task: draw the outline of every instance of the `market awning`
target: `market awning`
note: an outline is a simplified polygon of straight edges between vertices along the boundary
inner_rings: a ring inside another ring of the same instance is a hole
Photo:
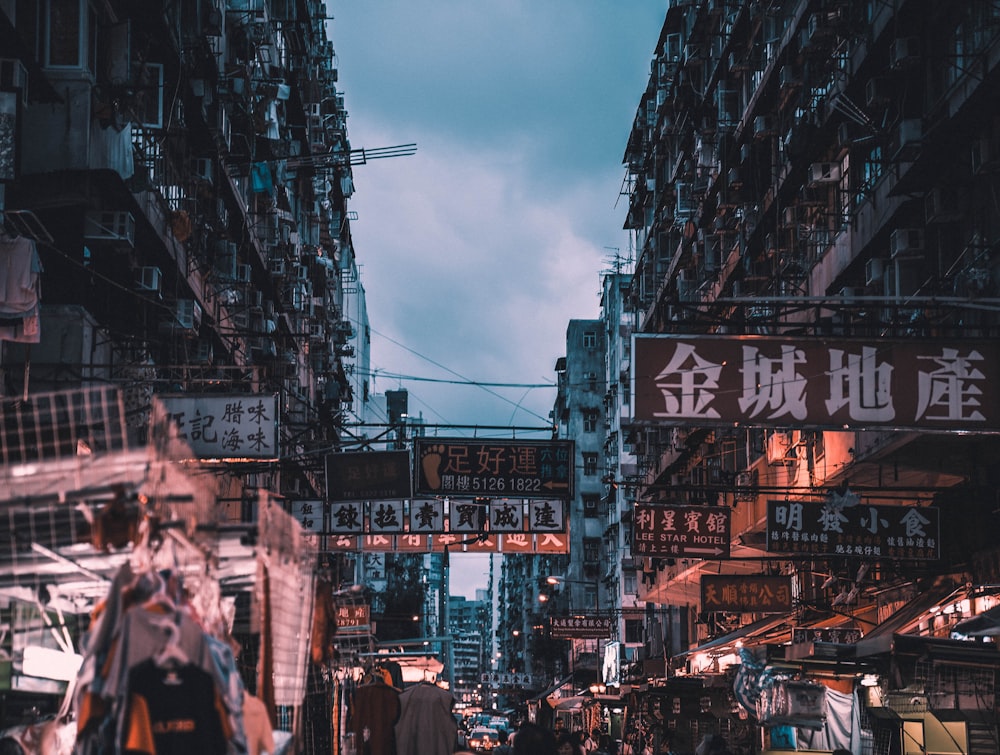
[[[857,656],[862,657],[887,652],[892,648],[894,635],[907,635],[923,617],[928,612],[936,606],[942,606],[954,600],[956,596],[965,592],[965,585],[958,585],[950,579],[945,579],[932,586],[871,630],[856,645]]]
[[[762,636],[783,625],[791,619],[786,615],[782,614],[776,616],[772,615],[743,626],[727,634],[706,642],[696,647],[675,655],[674,659],[682,659],[699,653],[703,653],[722,648],[741,640],[746,640]]]
[[[959,634],[972,637],[995,636],[1000,635],[1000,606],[996,606],[968,619],[960,621],[953,627],[953,631]]]

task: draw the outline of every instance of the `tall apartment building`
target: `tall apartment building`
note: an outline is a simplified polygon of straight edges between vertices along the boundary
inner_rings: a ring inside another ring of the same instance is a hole
[[[625,226],[633,235],[638,259],[627,299],[635,334],[669,338],[633,342],[630,407],[616,431],[636,456],[635,499],[655,511],[682,504],[724,514],[731,526],[728,556],[716,559],[660,551],[639,560],[639,600],[671,614],[644,623],[644,646],[663,660],[662,678],[720,673],[742,643],[798,674],[833,678],[834,663],[819,659],[822,643],[795,646],[792,628],[851,628],[866,639],[826,650],[858,668],[887,652],[893,632],[919,636],[918,649],[948,638],[964,617],[993,605],[997,572],[995,504],[998,451],[995,394],[998,275],[996,186],[1000,137],[993,94],[1000,74],[1000,17],[993,4],[832,0],[749,2],[673,0],[668,8],[626,149],[628,211]],[[707,576],[789,578],[791,601],[782,616],[758,604],[708,606],[702,587]],[[856,731],[852,751],[880,751],[901,735],[902,723],[872,720]],[[697,704],[694,712],[650,722],[682,749],[697,742]],[[949,695],[941,660],[938,675],[909,688],[927,711],[949,718],[934,697]],[[928,522],[930,535],[879,539],[903,511]],[[710,724],[733,743],[750,737],[743,722],[722,713]],[[987,752],[983,728],[971,721],[959,727],[970,752]],[[912,716],[895,697],[898,678],[885,683],[887,715]],[[838,520],[814,526],[781,518],[790,511],[815,521],[825,510]],[[867,529],[870,538],[839,539],[841,526]],[[919,724],[920,745],[933,749],[933,725]],[[626,675],[636,683],[651,681],[641,666]]]

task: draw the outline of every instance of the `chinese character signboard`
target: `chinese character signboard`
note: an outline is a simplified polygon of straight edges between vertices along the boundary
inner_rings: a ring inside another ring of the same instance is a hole
[[[1000,428],[1000,392],[991,389],[1000,383],[1000,342],[967,340],[944,342],[931,339],[887,340],[802,338],[759,336],[636,336],[633,343],[634,421],[666,424],[734,425],[820,427],[882,427],[946,430],[995,430]]]
[[[726,507],[708,506],[635,504],[632,554],[653,557],[676,557],[714,559],[724,559],[730,557],[730,509]]]
[[[550,637],[557,639],[596,639],[611,638],[611,626],[609,617],[597,616],[569,616],[565,617],[550,617]]]
[[[302,529],[312,533],[321,533],[323,529],[323,505],[322,501],[316,500],[292,500],[290,503],[290,515],[298,522]]]
[[[336,501],[408,498],[411,494],[410,456],[408,450],[394,451],[344,453],[329,454],[325,457],[328,500]]]
[[[277,436],[277,396],[208,394],[196,396],[186,395],[159,395],[177,429],[179,437],[187,443],[198,458],[227,459],[272,459],[278,457]]]
[[[574,447],[571,441],[492,440],[425,438],[415,438],[415,491],[419,494],[471,497],[488,496],[519,498],[570,498],[573,494],[574,468]]]
[[[861,504],[856,497],[840,497],[832,495],[821,501],[768,501],[767,551],[824,556],[832,555],[909,560],[934,560],[940,557],[939,509],[927,507]]]
[[[702,575],[701,580],[701,592],[702,612],[754,613],[783,613],[792,609],[792,585],[790,576],[740,575]]]
[[[862,631],[857,628],[841,627],[833,628],[812,627],[808,628],[796,627],[792,631],[791,642],[794,644],[816,642],[836,644],[856,644],[862,637]]]
[[[354,605],[342,605],[337,607],[336,612],[336,622],[338,630],[349,628],[367,627],[370,623],[370,607],[366,604],[356,604]]]

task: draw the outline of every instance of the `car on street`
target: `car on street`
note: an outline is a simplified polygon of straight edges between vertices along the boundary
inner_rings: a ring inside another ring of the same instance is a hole
[[[474,752],[481,753],[490,753],[499,743],[499,733],[497,729],[484,727],[474,727],[467,738],[468,748]]]

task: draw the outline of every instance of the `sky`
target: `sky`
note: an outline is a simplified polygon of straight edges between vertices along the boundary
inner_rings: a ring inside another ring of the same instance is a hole
[[[339,90],[344,92],[351,148],[373,149],[416,143],[415,155],[368,161],[353,168],[355,191],[347,207],[358,215],[350,224],[372,331],[372,392],[407,389],[410,415],[421,417],[431,433],[446,437],[551,438],[549,414],[555,400],[555,361],[566,353],[565,333],[570,320],[599,317],[601,276],[612,269],[616,258],[634,258],[624,224],[628,198],[619,195],[625,174],[622,158],[668,4],[666,0],[327,0],[328,32],[336,52]],[[485,557],[455,556],[451,592],[472,598],[486,583]]]

